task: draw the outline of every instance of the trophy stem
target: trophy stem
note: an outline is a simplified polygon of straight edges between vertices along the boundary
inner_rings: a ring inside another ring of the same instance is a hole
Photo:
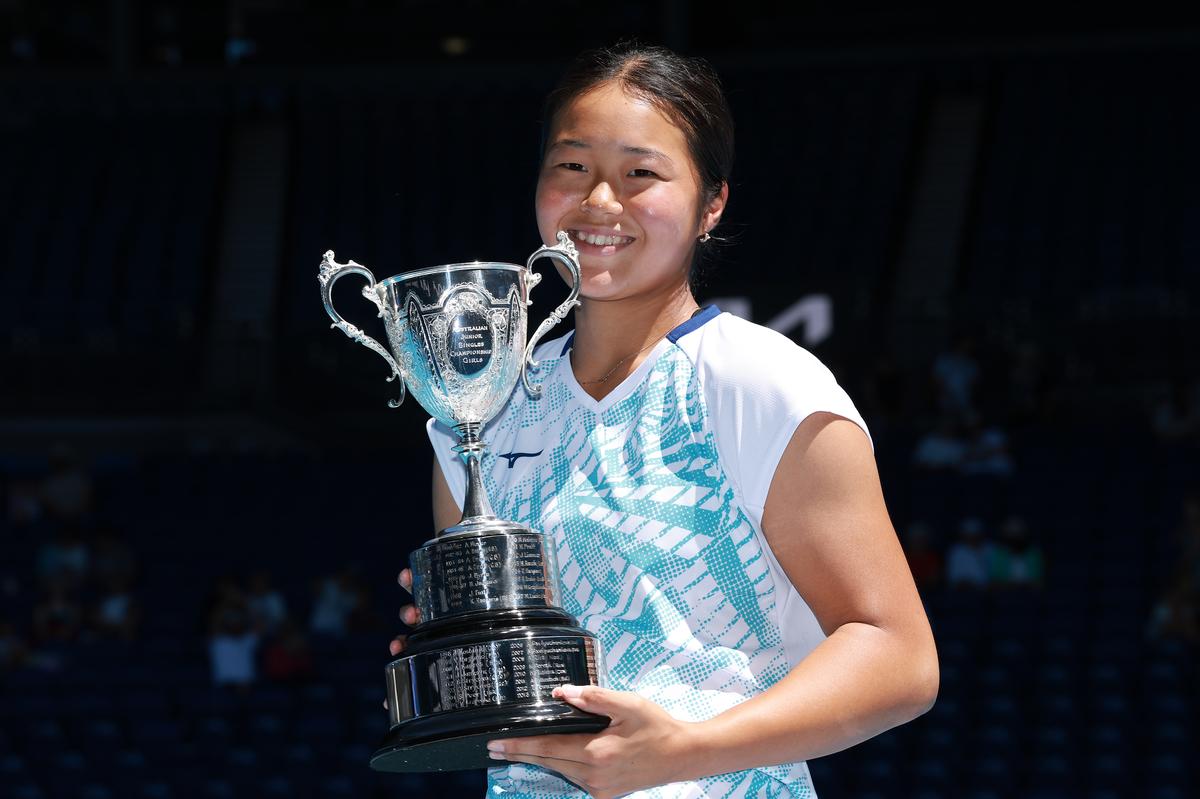
[[[460,443],[454,448],[460,455],[467,469],[467,481],[462,520],[455,526],[459,528],[476,521],[495,520],[496,518],[482,484],[480,460],[486,446],[479,436],[482,425],[477,423],[464,423],[454,427],[460,438]]]

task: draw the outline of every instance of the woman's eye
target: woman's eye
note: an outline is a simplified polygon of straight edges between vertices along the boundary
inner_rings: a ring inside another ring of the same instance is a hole
[[[630,175],[634,177],[656,177],[657,175],[652,170],[643,168],[639,168],[631,170]]]
[[[578,163],[567,162],[559,164],[559,167],[572,171],[583,171],[585,170],[584,166]]]

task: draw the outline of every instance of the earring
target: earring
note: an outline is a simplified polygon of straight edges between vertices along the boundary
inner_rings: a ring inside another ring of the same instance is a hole
[[[706,231],[703,235],[699,237],[699,242],[704,243],[708,242],[711,238],[710,233]]]

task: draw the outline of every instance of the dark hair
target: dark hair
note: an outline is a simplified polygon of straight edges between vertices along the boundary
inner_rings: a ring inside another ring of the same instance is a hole
[[[544,107],[542,145],[543,153],[556,117],[568,104],[594,88],[615,81],[628,91],[651,103],[683,131],[702,186],[704,203],[713,199],[730,179],[734,154],[734,123],[718,77],[707,62],[699,58],[681,56],[664,47],[639,45],[635,42],[622,42],[612,47],[587,51],[578,56],[568,67],[556,86],[547,96]]]

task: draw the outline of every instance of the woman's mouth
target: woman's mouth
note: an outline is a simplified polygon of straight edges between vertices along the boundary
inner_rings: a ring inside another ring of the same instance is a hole
[[[600,248],[604,252],[613,252],[618,248],[629,244],[635,241],[633,237],[616,234],[606,234],[589,232],[575,229],[569,229],[568,233],[573,241],[579,244],[584,244]]]

